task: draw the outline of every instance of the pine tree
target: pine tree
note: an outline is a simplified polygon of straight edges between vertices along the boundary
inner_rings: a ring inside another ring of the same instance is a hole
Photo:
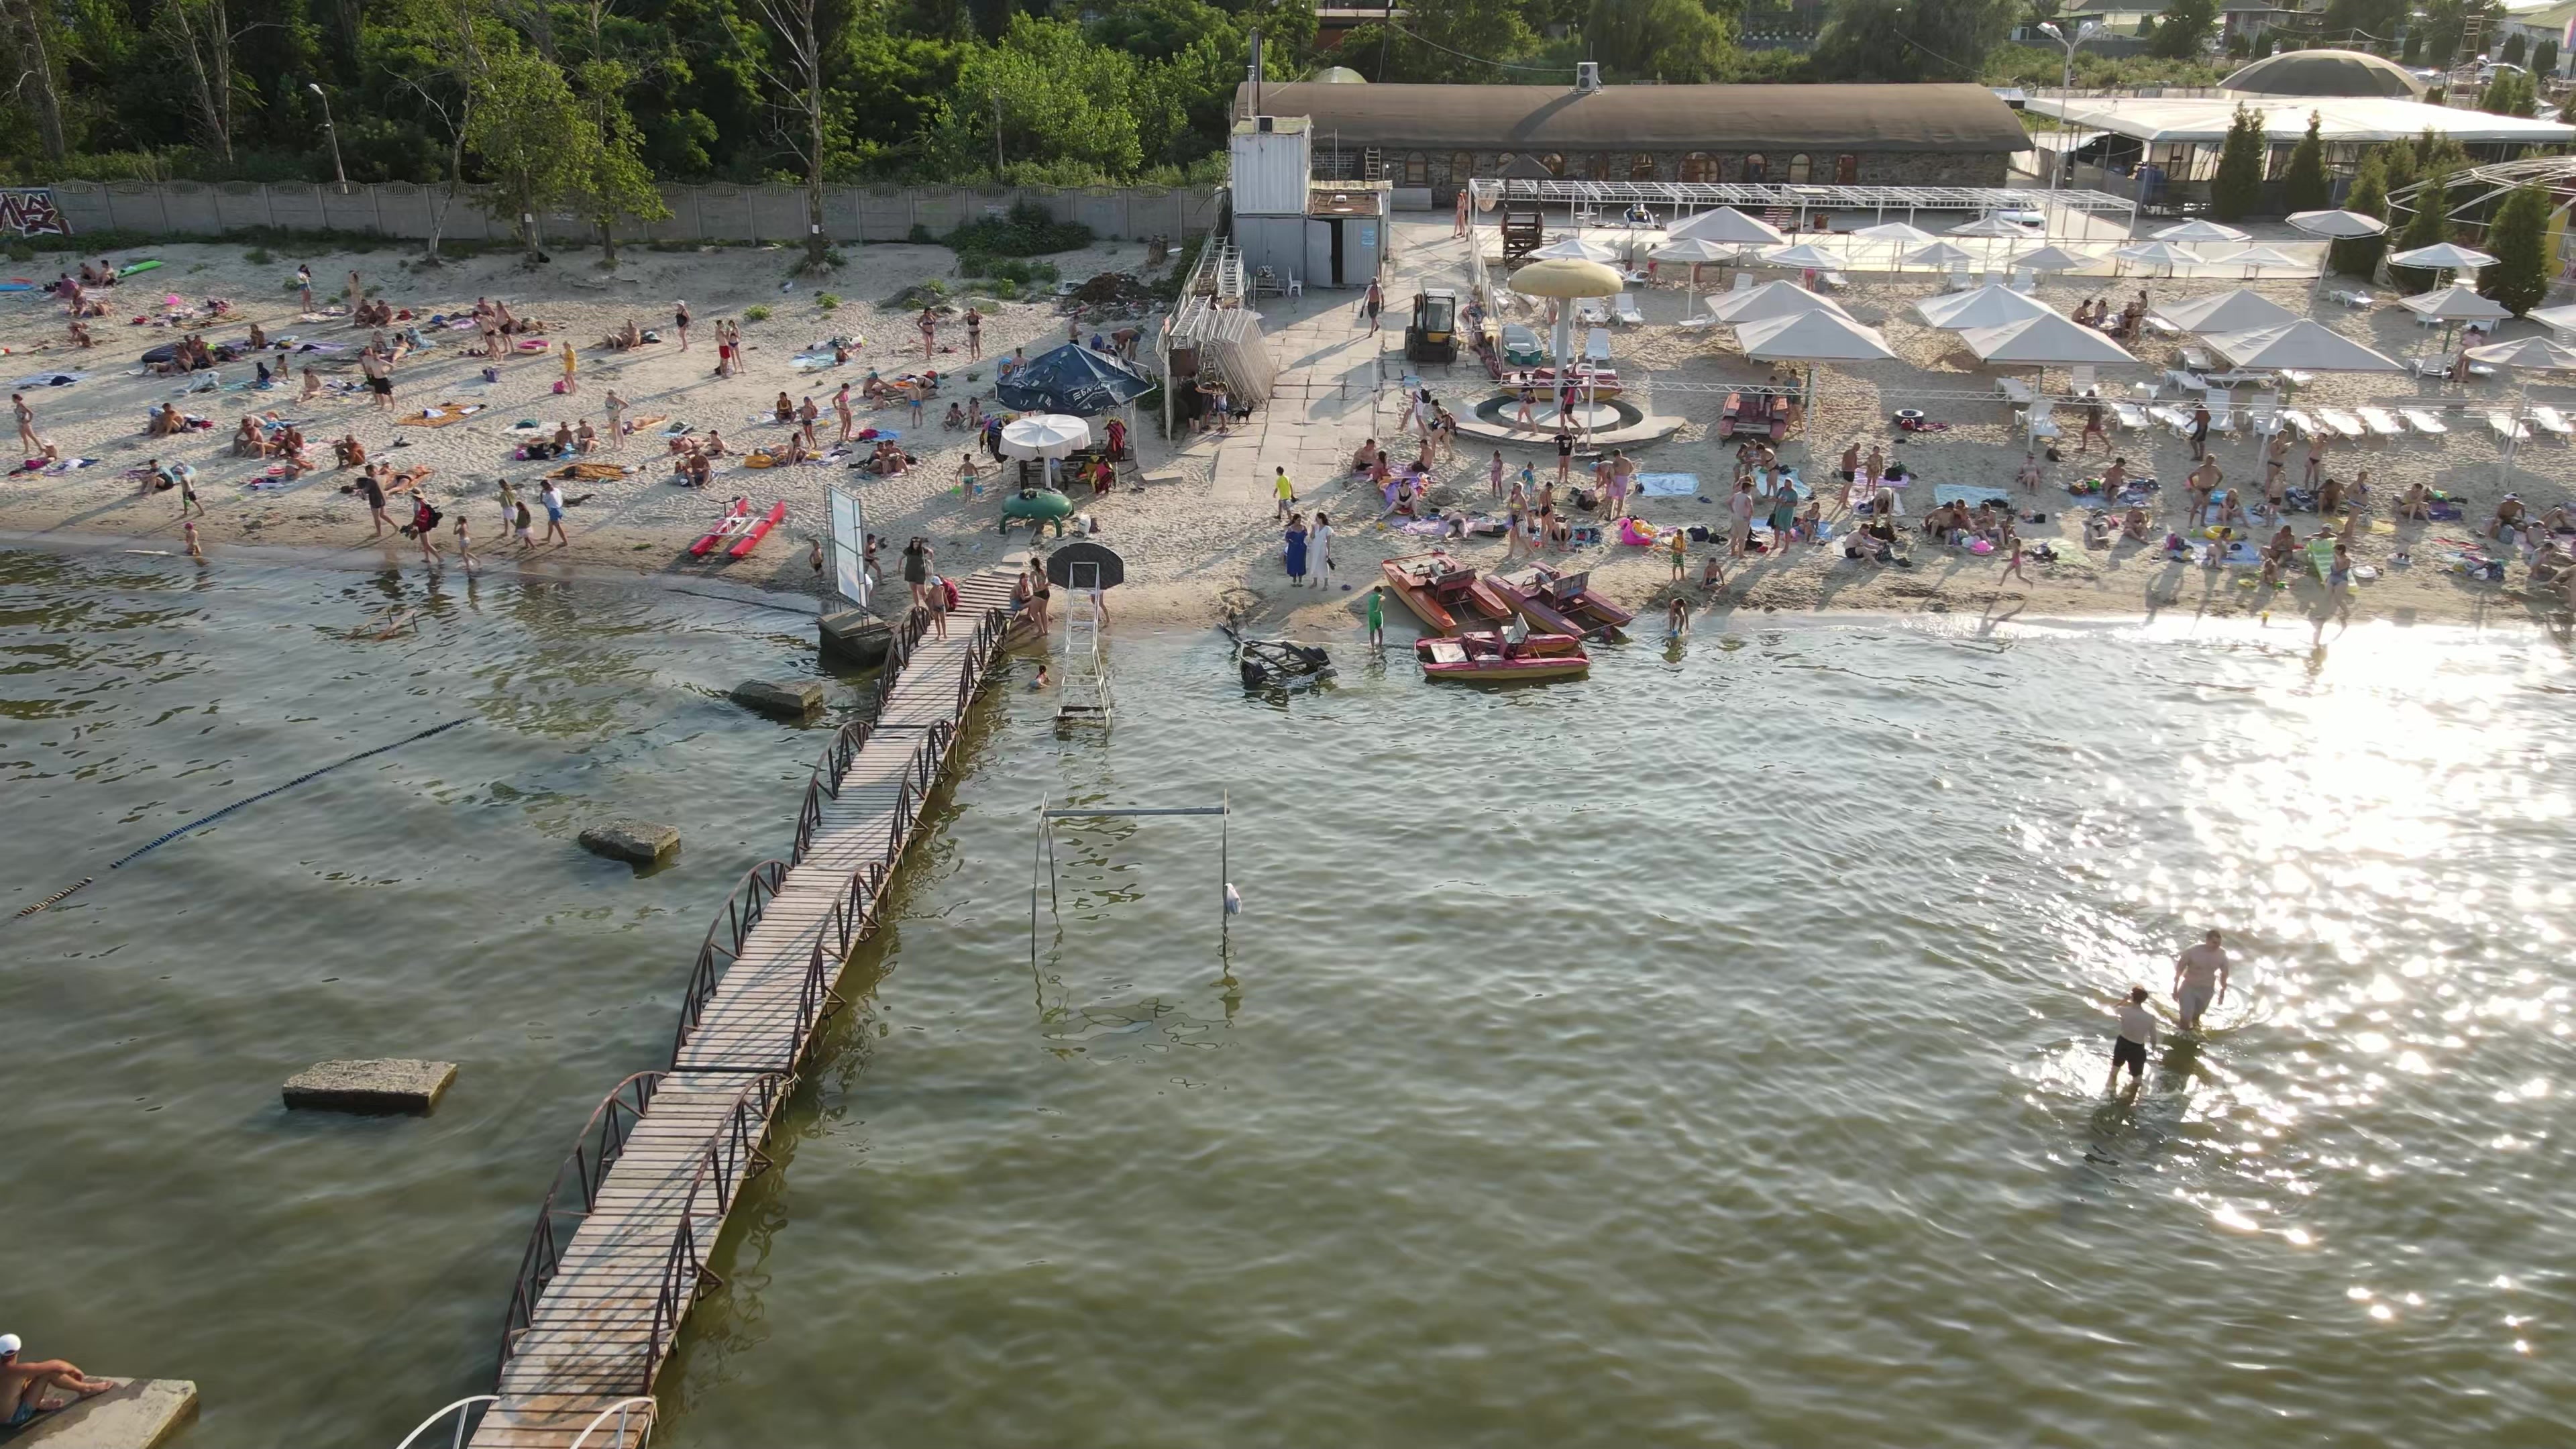
[[[2385,221],[2388,213],[2387,174],[2383,158],[2375,148],[2361,161],[2353,184],[2343,209]],[[2367,279],[2373,275],[2386,248],[2386,235],[2382,234],[2335,240],[2330,247],[2330,264],[2335,271]]]
[[[2414,212],[2395,244],[2396,251],[2402,253],[2448,241],[2447,194],[2450,174],[2448,168],[2440,168],[2427,175],[2414,197]],[[2391,267],[2391,281],[2403,291],[2416,294],[2431,290],[2439,277],[2435,270],[2412,267]]]
[[[2520,316],[2546,298],[2550,284],[2547,248],[2551,206],[2550,192],[2540,186],[2523,186],[2510,193],[2497,211],[2488,232],[2485,249],[2498,259],[2481,273],[2478,291]]]
[[[2259,119],[2241,104],[2234,113],[2211,188],[2212,211],[2220,221],[2232,221],[2249,215],[2260,207],[2266,144]]]
[[[2275,52],[2276,44],[2274,34],[2267,28],[2255,38],[2251,52],[2252,59],[2259,60],[2269,57]]]
[[[2312,111],[2306,133],[2292,152],[2284,177],[2284,198],[2286,210],[2293,213],[2325,208],[2331,199],[2331,186],[2323,162],[2320,115]]]
[[[2526,37],[2519,31],[2508,36],[2504,42],[2498,55],[2498,59],[2505,64],[2520,66],[2524,64],[2527,51]]]
[[[2531,68],[2536,75],[2552,74],[2556,71],[2560,48],[2557,39],[2544,37],[2534,47]]]

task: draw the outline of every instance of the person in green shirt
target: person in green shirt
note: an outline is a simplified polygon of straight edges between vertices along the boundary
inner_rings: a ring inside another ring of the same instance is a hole
[[[1276,516],[1284,520],[1290,513],[1294,500],[1293,486],[1285,471],[1283,465],[1276,469],[1274,481],[1274,493],[1276,501]]]
[[[1368,638],[1372,648],[1383,649],[1383,587],[1373,587],[1367,595],[1366,616]]]

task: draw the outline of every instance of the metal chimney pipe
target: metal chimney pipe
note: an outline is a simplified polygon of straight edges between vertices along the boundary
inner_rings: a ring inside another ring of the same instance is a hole
[[[1260,115],[1262,106],[1263,56],[1263,38],[1259,27],[1249,29],[1249,67],[1253,101],[1252,108],[1254,115]]]

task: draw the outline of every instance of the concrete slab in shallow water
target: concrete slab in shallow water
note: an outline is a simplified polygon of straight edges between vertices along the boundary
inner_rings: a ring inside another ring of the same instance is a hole
[[[12,1449],[149,1449],[166,1443],[197,1415],[198,1395],[194,1382],[174,1380],[129,1380],[111,1390],[42,1416],[13,1435],[0,1430],[0,1443]]]
[[[457,1069],[453,1063],[403,1059],[365,1059],[321,1062],[285,1082],[282,1095],[288,1109],[304,1108],[361,1113],[427,1113],[455,1078]]]

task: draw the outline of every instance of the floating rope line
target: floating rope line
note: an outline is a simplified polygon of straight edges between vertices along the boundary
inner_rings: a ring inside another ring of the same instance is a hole
[[[441,733],[469,722],[470,717],[448,721],[385,745],[371,748],[314,770],[169,831],[111,863],[108,869],[119,869],[139,857],[183,835],[245,807],[308,782],[331,771]],[[89,877],[17,912],[11,919],[21,919],[50,907],[93,882],[95,876]]]

